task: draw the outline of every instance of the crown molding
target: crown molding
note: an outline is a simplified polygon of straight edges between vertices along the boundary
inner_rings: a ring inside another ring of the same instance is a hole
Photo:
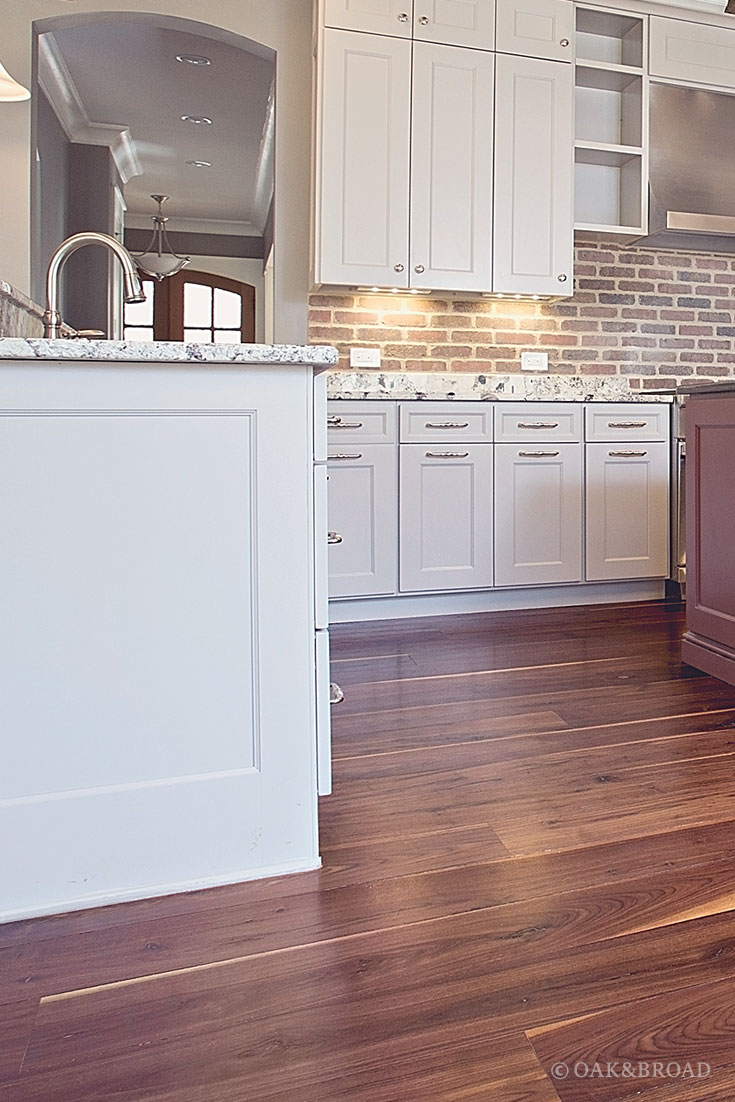
[[[108,147],[124,185],[133,177],[140,176],[143,172],[129,127],[95,122],[89,118],[77,89],[52,33],[44,33],[38,39],[38,83],[51,105],[69,139],[74,142]]]

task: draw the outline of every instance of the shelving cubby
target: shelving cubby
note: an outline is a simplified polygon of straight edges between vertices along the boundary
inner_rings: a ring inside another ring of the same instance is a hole
[[[623,234],[645,233],[647,218],[647,80],[644,66],[646,43],[646,18],[592,8],[577,8],[576,16],[575,108],[575,228],[584,230]]]

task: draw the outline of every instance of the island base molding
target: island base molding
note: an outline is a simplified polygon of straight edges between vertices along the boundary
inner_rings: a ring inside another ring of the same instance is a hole
[[[682,638],[682,660],[697,669],[731,685],[735,685],[735,651],[688,630]]]
[[[424,616],[461,614],[494,611],[503,612],[508,611],[659,600],[665,597],[665,582],[661,579],[611,583],[584,584],[497,590],[482,590],[448,593],[417,594],[336,600],[330,601],[330,623],[341,623]]]

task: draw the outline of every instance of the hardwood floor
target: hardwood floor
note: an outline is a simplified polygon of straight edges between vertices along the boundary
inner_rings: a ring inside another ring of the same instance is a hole
[[[735,1099],[735,690],[679,663],[682,608],[674,603],[476,615],[333,628],[333,670],[347,697],[334,717],[335,794],[321,802],[323,869],[318,872],[0,927],[0,1097],[8,1102],[341,1102],[461,1102],[468,1099],[513,1102],[731,1102]]]

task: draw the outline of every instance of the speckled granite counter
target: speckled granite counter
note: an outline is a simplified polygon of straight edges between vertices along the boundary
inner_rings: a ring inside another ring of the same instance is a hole
[[[672,393],[631,389],[627,377],[619,376],[523,375],[482,375],[462,374],[357,372],[331,371],[328,376],[328,395],[329,399],[456,400],[570,401],[579,402],[601,401],[608,402],[672,401]]]
[[[173,342],[135,342],[99,340],[59,340],[4,338],[0,340],[0,360],[21,361],[25,360],[119,362],[233,363],[311,365],[322,368],[336,364],[338,359],[337,351],[333,347],[316,345],[200,344]]]

